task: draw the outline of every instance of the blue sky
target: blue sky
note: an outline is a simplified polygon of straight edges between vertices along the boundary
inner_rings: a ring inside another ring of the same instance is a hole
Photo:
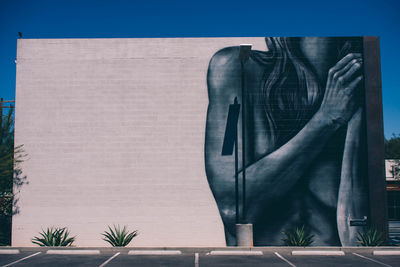
[[[400,134],[400,87],[400,76],[399,72],[400,56],[398,49],[400,42],[400,1],[392,0],[360,0],[312,1],[308,0],[296,1],[283,0],[279,1],[217,1],[197,1],[171,0],[165,1],[139,0],[66,0],[0,0],[0,96],[6,99],[15,99],[15,73],[16,43],[18,32],[22,32],[24,38],[124,38],[147,37],[194,37],[285,36],[380,36],[384,119],[384,131],[387,138],[393,133]]]

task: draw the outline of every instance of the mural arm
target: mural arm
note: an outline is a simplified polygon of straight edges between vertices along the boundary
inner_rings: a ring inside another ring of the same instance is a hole
[[[239,75],[231,75],[238,71],[240,67],[236,59],[232,55],[237,55],[238,49],[232,48],[226,48],[218,52],[211,60],[208,71],[207,79],[209,102],[207,113],[205,147],[205,168],[208,181],[219,209],[220,214],[224,224],[227,245],[236,245],[235,237],[235,191],[234,184],[235,178],[234,157],[229,156],[223,157],[221,154],[223,143],[223,139],[226,123],[226,118],[228,113],[229,105],[233,102],[234,98],[239,96],[240,89],[238,86],[240,83]]]
[[[251,221],[255,221],[263,211],[257,203],[268,204],[283,197],[298,181],[303,175],[308,166],[312,164],[323,148],[329,141],[333,134],[342,126],[348,123],[355,111],[357,105],[354,99],[355,92],[362,79],[362,75],[360,74],[362,63],[361,54],[348,54],[333,67],[329,71],[324,98],[319,109],[309,122],[305,125],[301,131],[284,145],[273,152],[247,167],[248,177],[248,211],[247,218]],[[268,189],[268,194],[264,194],[266,189]]]
[[[368,203],[366,185],[366,177],[364,177],[360,170],[360,148],[362,116],[363,113],[360,107],[348,124],[348,127],[346,136],[345,149],[343,154],[343,158],[341,176],[341,180],[339,190],[337,209],[337,219],[338,231],[342,246],[353,246],[357,245],[356,240],[358,231],[363,230],[363,226],[350,226],[350,219],[361,219],[365,216],[367,216],[366,203]]]

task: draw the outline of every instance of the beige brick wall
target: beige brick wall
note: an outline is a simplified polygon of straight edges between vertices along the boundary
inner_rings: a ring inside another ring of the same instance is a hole
[[[265,49],[264,38],[173,38],[165,39],[18,39],[16,95],[16,144],[23,144],[28,157],[22,166],[29,183],[20,188],[18,207],[21,211],[13,217],[12,246],[31,246],[31,238],[43,228],[51,226],[67,226],[73,235],[77,235],[76,246],[108,246],[99,235],[111,224],[127,225],[131,229],[138,229],[140,233],[130,246],[225,246],[223,226],[213,197],[207,182],[204,167],[204,142],[206,111],[208,102],[207,96],[206,75],[208,63],[212,55],[221,48],[242,43],[253,43],[256,49]]]

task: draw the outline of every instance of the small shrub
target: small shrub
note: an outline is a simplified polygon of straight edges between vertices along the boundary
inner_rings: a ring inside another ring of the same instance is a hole
[[[286,246],[308,246],[312,244],[314,235],[311,235],[304,230],[304,225],[301,227],[296,227],[295,230],[288,230],[284,232],[281,232],[287,237],[282,239],[282,240]]]
[[[368,228],[368,229],[362,232],[358,232],[357,241],[359,243],[363,246],[380,246],[384,244],[383,236],[382,232],[379,231],[375,228]]]
[[[52,227],[47,229],[46,231],[42,230],[41,234],[40,232],[41,237],[34,237],[31,242],[40,246],[60,246],[62,247],[67,246],[71,246],[74,241],[75,241],[75,237],[69,237],[69,232],[66,227],[62,228],[54,227]]]
[[[119,224],[118,226],[113,225],[114,231],[109,225],[108,227],[109,231],[105,231],[102,235],[104,236],[103,240],[109,243],[114,247],[124,247],[128,245],[131,241],[132,239],[138,235],[138,231],[137,230],[130,232],[129,233],[125,225],[121,231]]]

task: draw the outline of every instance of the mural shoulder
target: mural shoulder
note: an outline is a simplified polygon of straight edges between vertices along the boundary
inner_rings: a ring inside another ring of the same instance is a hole
[[[238,46],[235,46],[231,47],[227,47],[220,50],[216,52],[213,56],[210,61],[210,67],[214,67],[225,66],[223,65],[234,63],[239,64],[238,54],[239,52],[239,48]]]
[[[208,70],[207,79],[209,94],[217,93],[218,94],[221,90],[225,90],[229,85],[229,89],[238,84],[236,79],[240,78],[240,62],[238,58],[239,47],[226,47],[216,52],[211,59],[209,65]]]

